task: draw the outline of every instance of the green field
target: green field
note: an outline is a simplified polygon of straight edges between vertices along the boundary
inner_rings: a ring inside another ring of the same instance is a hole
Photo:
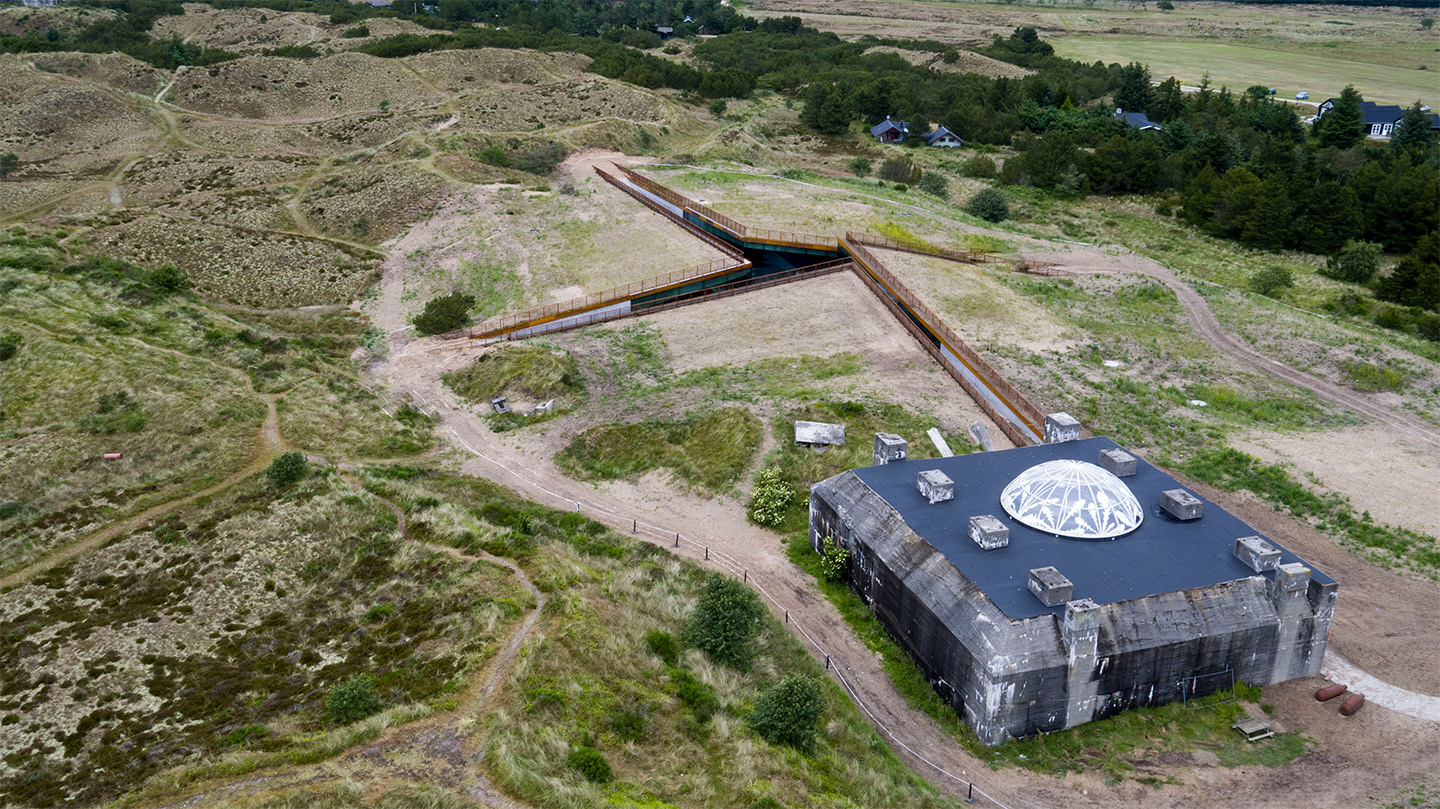
[[[1059,37],[1052,40],[1058,54],[1082,60],[1125,63],[1136,60],[1147,64],[1156,80],[1174,76],[1187,85],[1198,85],[1205,73],[1211,74],[1212,86],[1226,85],[1237,91],[1256,84],[1277,88],[1281,97],[1292,98],[1297,92],[1308,91],[1315,102],[1337,95],[1346,84],[1353,84],[1368,101],[1408,105],[1418,99],[1431,104],[1440,96],[1440,75],[1432,71],[1440,67],[1440,54],[1431,53],[1429,70],[1407,69],[1340,58],[1339,48],[1334,58],[1312,53],[1298,53],[1257,45],[1080,35]],[[1426,58],[1411,47],[1419,59]]]

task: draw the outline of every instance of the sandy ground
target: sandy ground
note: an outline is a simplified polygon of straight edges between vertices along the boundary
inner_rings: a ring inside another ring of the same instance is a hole
[[[1409,440],[1382,425],[1365,425],[1317,434],[1255,433],[1233,441],[1232,445],[1269,463],[1282,463],[1318,480],[1322,488],[1347,493],[1358,511],[1368,511],[1377,521],[1389,523],[1436,536],[1440,534],[1440,493],[1436,490],[1440,477],[1440,449]]]
[[[993,273],[1006,271],[898,251],[876,249],[875,254],[964,339],[979,350],[992,343],[1017,345],[1032,351],[1064,351],[1078,344],[1081,336],[1078,330],[1059,320],[1038,304],[1000,283]]]

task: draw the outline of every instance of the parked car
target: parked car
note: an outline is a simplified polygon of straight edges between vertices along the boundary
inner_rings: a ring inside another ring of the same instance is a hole
[[[1295,98],[1298,100],[1305,100],[1309,98],[1310,94],[1307,92],[1302,91],[1302,92],[1296,94]]]

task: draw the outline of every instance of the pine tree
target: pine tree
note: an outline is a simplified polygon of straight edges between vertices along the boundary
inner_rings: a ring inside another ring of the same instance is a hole
[[[1117,107],[1127,111],[1149,112],[1154,100],[1154,96],[1149,69],[1137,62],[1132,62],[1120,69],[1120,85],[1114,94],[1114,100]]]
[[[1361,94],[1351,85],[1347,85],[1329,110],[1320,117],[1316,124],[1316,133],[1322,145],[1343,149],[1359,144],[1365,139],[1363,115],[1360,108]]]
[[[1421,148],[1427,147],[1434,143],[1434,136],[1430,129],[1429,117],[1422,109],[1421,103],[1417,100],[1412,106],[1405,111],[1392,133],[1390,144],[1391,148],[1402,149],[1414,147]]]
[[[1398,304],[1433,309],[1440,305],[1440,232],[1432,232],[1419,240],[1413,250],[1399,262],[1393,272],[1379,281],[1376,291],[1378,297]]]

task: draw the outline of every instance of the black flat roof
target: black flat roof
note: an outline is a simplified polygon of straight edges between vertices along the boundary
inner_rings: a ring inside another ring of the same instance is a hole
[[[902,461],[854,470],[856,476],[896,509],[912,530],[939,550],[1012,620],[1063,612],[1064,606],[1046,607],[1027,587],[1029,570],[1053,565],[1074,584],[1073,599],[1090,598],[1100,605],[1161,593],[1197,588],[1258,575],[1233,555],[1235,538],[1263,534],[1194,492],[1205,504],[1201,519],[1180,523],[1159,510],[1162,490],[1186,487],[1138,457],[1136,475],[1123,478],[1146,513],[1138,529],[1114,540],[1083,540],[1058,537],[1032,528],[1013,519],[1000,504],[1000,493],[1010,481],[1034,464],[1066,458],[1098,464],[1100,450],[1120,447],[1108,438],[1099,438],[935,459]],[[984,551],[967,536],[970,515],[993,515],[1010,529],[1008,547]],[[931,505],[917,489],[917,474],[928,469],[939,469],[955,481],[955,499]],[[1305,561],[1282,547],[1281,564]],[[1308,564],[1315,579],[1326,584],[1333,580]]]

